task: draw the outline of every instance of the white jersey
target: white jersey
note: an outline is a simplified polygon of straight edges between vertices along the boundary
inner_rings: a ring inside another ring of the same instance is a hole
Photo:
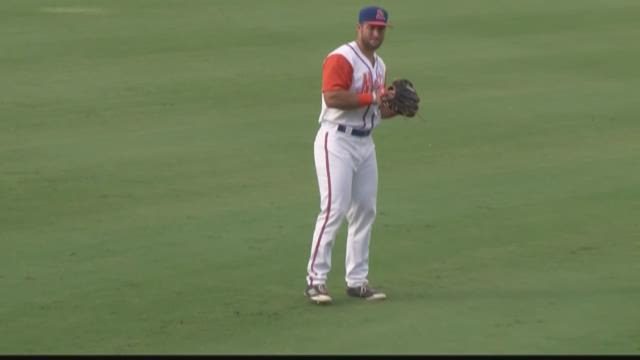
[[[332,90],[341,88],[358,94],[371,93],[385,87],[386,73],[386,67],[383,60],[375,53],[373,65],[359,48],[355,40],[337,48],[328,55],[323,66],[323,91]],[[381,117],[379,107],[375,104],[367,105],[356,109],[344,110],[328,107],[322,94],[322,107],[319,119],[320,124],[326,122],[340,125],[344,125],[359,129],[368,130],[375,128],[380,123]]]

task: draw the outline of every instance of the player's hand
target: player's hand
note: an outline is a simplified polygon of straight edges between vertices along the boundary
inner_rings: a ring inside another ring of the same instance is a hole
[[[382,101],[388,101],[394,98],[396,93],[395,89],[391,88],[392,89],[386,89],[385,92],[384,97],[383,95]]]
[[[374,103],[376,103],[376,105],[381,105],[391,99],[395,96],[395,90],[393,89],[387,89],[384,87],[380,87],[379,89],[374,92]]]

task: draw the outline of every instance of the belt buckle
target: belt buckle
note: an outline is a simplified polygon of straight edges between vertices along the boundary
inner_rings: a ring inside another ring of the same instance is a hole
[[[346,126],[346,130],[345,133],[351,136],[356,136],[353,134],[354,128],[350,126]]]
[[[354,128],[355,127],[339,124],[337,130],[351,136],[362,137],[370,136],[371,130],[361,130]]]

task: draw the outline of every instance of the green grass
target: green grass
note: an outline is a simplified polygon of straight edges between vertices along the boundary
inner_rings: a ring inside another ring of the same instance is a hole
[[[389,293],[388,302],[362,303],[344,295],[344,227],[337,240],[329,286],[336,302],[323,308],[308,303],[302,295],[312,233],[319,206],[312,150],[320,104],[320,71],[324,55],[354,37],[356,13],[364,1],[250,1],[2,0],[0,8],[0,353],[7,354],[392,354],[483,353],[576,354],[640,353],[640,124],[640,47],[640,2],[633,0],[536,0],[378,1],[388,9],[393,26],[380,53],[387,64],[389,77],[410,77],[423,98],[422,120],[389,120],[375,131],[380,174],[378,214],[371,246],[371,282]]]

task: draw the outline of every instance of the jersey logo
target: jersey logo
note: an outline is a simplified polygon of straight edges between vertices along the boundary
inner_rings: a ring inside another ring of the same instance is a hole
[[[371,78],[371,74],[369,72],[365,72],[364,74],[363,72],[362,85],[360,91],[360,93],[369,93],[373,90],[372,89],[373,82]]]
[[[379,74],[374,81],[369,72],[364,72],[362,75],[362,84],[360,88],[358,93],[362,94],[365,93],[370,93],[374,90],[377,90],[383,87],[384,85],[381,80],[384,77]]]

